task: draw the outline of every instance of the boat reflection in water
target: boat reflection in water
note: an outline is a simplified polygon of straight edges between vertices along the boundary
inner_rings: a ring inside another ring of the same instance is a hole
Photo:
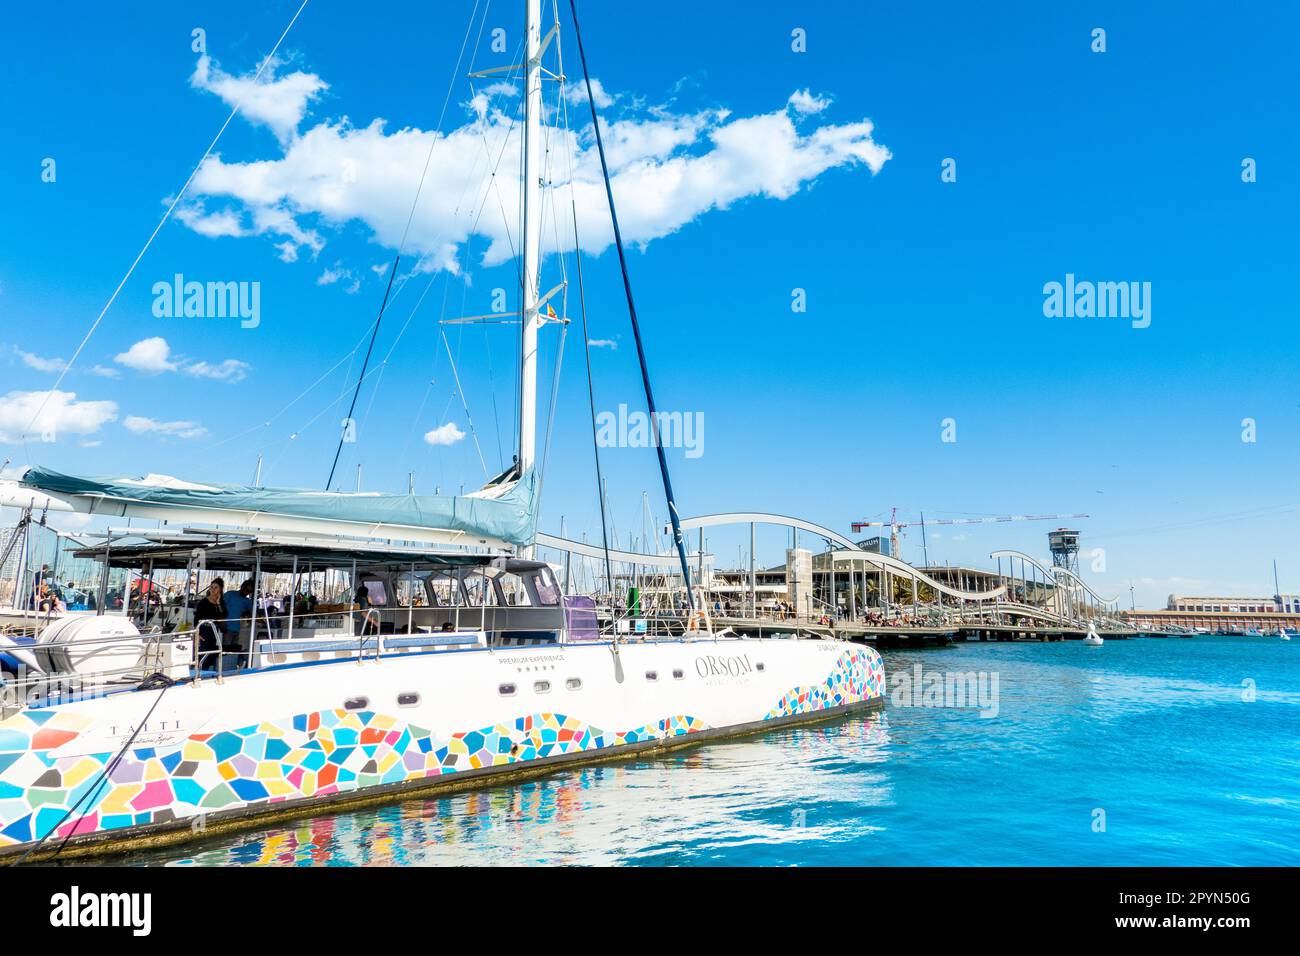
[[[786,729],[755,738],[719,743],[658,758],[576,768],[532,781],[324,817],[193,848],[138,855],[129,862],[211,866],[250,865],[496,865],[661,863],[706,862],[744,844],[753,863],[787,863],[783,849],[791,844],[852,842],[873,830],[869,815],[818,812],[842,802],[867,807],[892,803],[892,787],[883,765],[888,755],[888,717],[878,712],[812,727]]]

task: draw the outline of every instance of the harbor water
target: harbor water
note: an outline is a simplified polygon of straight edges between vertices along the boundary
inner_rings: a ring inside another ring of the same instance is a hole
[[[1093,649],[1076,642],[1045,644],[959,644],[949,648],[884,652],[892,699],[884,712],[689,749],[664,756],[562,771],[533,781],[291,823],[271,829],[120,859],[113,862],[189,865],[499,865],[544,864],[649,865],[1297,865],[1300,858],[1300,642],[1266,637],[1115,640]],[[981,693],[958,701],[934,675],[957,675]]]

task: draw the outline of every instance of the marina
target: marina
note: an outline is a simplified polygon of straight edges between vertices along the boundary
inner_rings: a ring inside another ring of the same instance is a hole
[[[965,939],[990,922],[1009,939],[1116,930],[1157,913],[1179,928],[1237,929],[1268,910],[1255,873],[1300,866],[1300,509],[1284,308],[1290,288],[1268,258],[1293,238],[1276,157],[1292,154],[1276,74],[1294,15],[1114,9],[1091,27],[1046,6],[1006,15],[835,5],[663,3],[644,10],[566,0],[400,1],[382,14],[324,0],[141,3],[125,11],[26,11],[0,50],[18,180],[0,179],[13,220],[0,239],[0,774],[0,863],[11,908],[38,923],[178,941],[233,888],[240,924],[225,936],[268,948],[320,929],[403,946],[428,939],[427,904],[469,899],[475,880],[548,880],[614,918],[667,885],[659,868],[737,867],[694,901],[743,914],[756,896],[858,892],[917,946],[942,908]],[[444,888],[378,867],[499,868]],[[1100,115],[1132,141],[1081,136],[1061,115]],[[1259,94],[1249,111],[1216,93],[1224,75]],[[581,868],[623,870],[588,891]],[[492,885],[489,899],[538,894]]]

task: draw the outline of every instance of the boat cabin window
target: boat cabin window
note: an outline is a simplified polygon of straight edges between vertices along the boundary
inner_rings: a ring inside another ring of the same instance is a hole
[[[463,594],[458,571],[445,571],[430,574],[427,581],[427,589],[431,606],[443,606],[447,607],[464,606]]]
[[[532,573],[537,599],[537,603],[543,606],[558,606],[560,602],[560,590],[550,567],[543,567]]]
[[[418,573],[412,575],[409,571],[395,576],[393,584],[397,607],[423,607],[429,605],[428,580],[429,575]]]
[[[504,599],[503,603],[508,606],[529,606],[533,604],[531,596],[523,578],[512,572],[501,572],[496,579]]]
[[[367,599],[370,607],[385,607],[389,605],[387,590],[383,579],[371,576],[362,576],[359,584],[367,589]],[[350,600],[355,601],[355,591]]]
[[[465,573],[463,583],[467,604],[471,606],[495,606],[506,603],[499,597],[494,581],[483,573],[478,571]]]

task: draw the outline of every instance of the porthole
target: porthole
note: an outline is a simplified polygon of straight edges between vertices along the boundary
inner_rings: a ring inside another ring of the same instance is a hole
[[[645,676],[646,680],[651,681],[658,681],[658,676],[657,671],[646,671]]]
[[[540,694],[549,692],[551,688],[551,685],[549,681],[541,680],[534,683],[533,688],[534,692]]]
[[[345,709],[351,711],[359,711],[364,710],[369,706],[369,701],[367,697],[355,697],[345,700],[344,705]]]
[[[574,678],[570,678],[566,680],[566,688],[569,690],[580,690],[582,686],[581,678]]]
[[[513,696],[516,692],[516,685],[512,683],[504,683],[499,685],[498,691],[501,696]]]
[[[420,702],[420,695],[415,692],[407,692],[398,694],[397,701],[400,707],[408,707],[417,706]]]
[[[680,669],[674,669],[672,673],[674,679],[684,679],[684,671]]]

